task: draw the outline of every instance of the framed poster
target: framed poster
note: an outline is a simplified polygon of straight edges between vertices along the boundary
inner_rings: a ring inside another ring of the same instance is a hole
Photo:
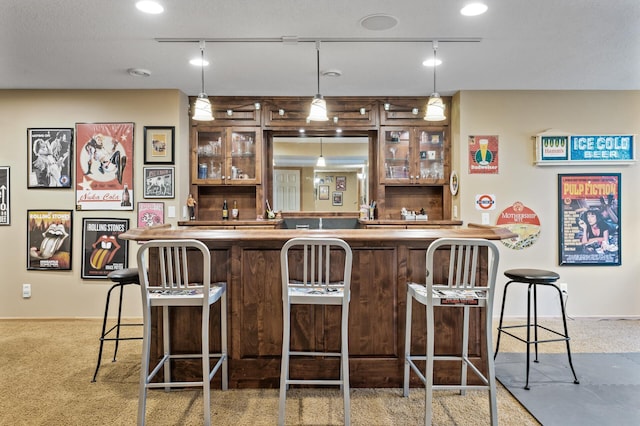
[[[123,269],[128,267],[128,241],[119,239],[119,235],[127,231],[129,227],[129,220],[108,218],[103,219],[97,218],[84,218],[83,223],[82,246],[83,250],[82,257],[81,278],[86,279],[107,279],[107,274],[115,270]]]
[[[10,208],[10,167],[6,166],[0,166],[0,225],[10,225],[11,221]]]
[[[174,198],[174,167],[143,167],[144,180],[144,198]]]
[[[468,137],[468,150],[469,174],[498,174],[499,170],[499,136],[495,135],[472,135]]]
[[[132,210],[135,197],[133,176],[134,156],[134,123],[76,123],[76,210]]]
[[[144,126],[144,164],[174,164],[175,127],[158,127]]]
[[[164,224],[164,202],[138,202],[137,207],[138,212],[137,219],[137,227],[139,228],[152,226],[162,224]]]
[[[27,188],[71,188],[71,167],[73,135],[73,129],[69,128],[27,128],[28,173]]]
[[[345,191],[346,189],[346,176],[336,176],[336,191]]]
[[[72,210],[27,210],[27,243],[28,247],[27,262],[27,270],[49,270],[54,271],[71,270],[72,238]]]
[[[332,205],[335,206],[342,206],[343,204],[343,193],[341,192],[333,192],[332,197],[333,197],[332,201]]]
[[[601,173],[597,174],[558,174],[559,252],[559,265],[621,265],[621,225],[620,221],[621,185],[621,173]]]
[[[318,199],[321,200],[329,200],[329,185],[319,185]]]

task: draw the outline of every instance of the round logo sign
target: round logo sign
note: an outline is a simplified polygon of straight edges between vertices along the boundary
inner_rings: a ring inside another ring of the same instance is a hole
[[[540,222],[536,213],[532,210],[520,202],[515,202],[512,206],[508,207],[499,214],[496,225],[506,228],[519,236],[509,239],[500,240],[504,245],[512,249],[520,250],[530,246],[537,241],[540,233]]]

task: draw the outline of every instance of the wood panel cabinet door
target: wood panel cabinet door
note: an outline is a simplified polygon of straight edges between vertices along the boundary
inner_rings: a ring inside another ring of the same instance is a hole
[[[262,139],[260,129],[256,127],[228,127],[196,126],[193,131],[191,153],[191,184],[202,185],[255,185],[261,183]]]

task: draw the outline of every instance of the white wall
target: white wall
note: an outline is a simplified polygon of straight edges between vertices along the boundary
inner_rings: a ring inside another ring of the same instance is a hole
[[[496,195],[498,204],[490,219],[495,224],[497,212],[519,200],[539,214],[542,225],[541,238],[529,249],[514,251],[501,245],[501,271],[519,266],[557,270],[569,285],[568,312],[574,316],[640,316],[640,257],[636,248],[640,235],[638,187],[640,176],[639,166],[533,167],[533,144],[530,137],[548,128],[554,128],[576,133],[640,133],[640,92],[537,92],[504,91],[500,92],[462,92],[457,95],[452,107],[453,165],[460,175],[460,191],[453,201],[459,207],[460,217],[465,223],[482,221],[474,206],[475,194],[489,192]],[[129,218],[131,225],[136,224],[133,212],[74,212],[73,270],[61,272],[26,271],[26,209],[74,209],[74,190],[39,190],[26,188],[27,152],[26,129],[30,127],[74,127],[76,122],[134,121],[135,125],[135,183],[141,188],[143,126],[176,126],[176,199],[165,201],[165,209],[173,204],[180,215],[188,193],[188,120],[186,96],[175,90],[151,91],[0,91],[0,166],[11,166],[12,226],[0,226],[0,267],[3,272],[0,282],[0,317],[102,317],[108,281],[80,280],[81,223],[83,217],[110,217]],[[558,267],[557,204],[557,173],[620,172],[622,176],[622,267]],[[500,173],[496,175],[469,175],[465,149],[468,134],[497,134],[500,138]],[[125,299],[124,316],[140,316],[139,296],[131,288]],[[513,292],[507,314],[517,316],[524,315],[524,293],[516,298]],[[556,315],[557,308],[543,293],[541,315]],[[21,297],[21,283],[32,283],[33,296],[26,300]],[[496,294],[499,308],[504,282],[501,278]],[[130,265],[134,265],[136,245],[130,244]],[[179,218],[166,220],[174,224]]]
[[[533,246],[519,251],[509,249],[501,245],[501,267],[499,284],[496,290],[495,315],[499,314],[499,309],[505,282],[502,273],[505,269],[524,267],[554,270],[561,275],[560,281],[568,283],[569,297],[567,307],[570,316],[640,316],[640,260],[637,244],[640,239],[640,198],[637,193],[640,182],[640,169],[637,164],[626,166],[589,166],[537,167],[533,165],[534,154],[532,136],[547,129],[552,128],[578,134],[640,134],[640,92],[554,91],[506,91],[482,92],[462,92],[457,96],[459,103],[454,109],[455,160],[454,165],[460,176],[460,191],[453,203],[459,205],[463,222],[481,222],[481,212],[475,209],[475,195],[483,193],[496,194],[497,208],[491,212],[491,223],[495,224],[498,213],[519,200],[538,214],[542,228],[540,238]],[[622,174],[621,213],[622,266],[558,266],[558,249],[557,174],[562,173],[595,173],[613,172]],[[466,146],[468,136],[478,134],[499,135],[499,175],[469,175]],[[513,284],[510,288],[506,314],[523,317],[526,312],[526,295],[524,291],[514,293]],[[559,311],[556,299],[546,292],[542,296],[541,315],[556,315]]]
[[[31,209],[75,209],[75,191],[71,189],[27,189],[27,128],[44,127],[74,128],[76,122],[135,122],[134,149],[134,179],[137,195],[134,202],[142,201],[143,126],[176,126],[176,181],[176,199],[156,200],[165,202],[165,217],[168,206],[174,205],[180,215],[188,193],[188,98],[176,90],[140,91],[47,91],[7,90],[0,92],[0,127],[2,131],[0,142],[0,165],[11,167],[11,226],[0,226],[0,269],[2,273],[0,280],[0,317],[102,317],[106,292],[111,283],[107,280],[80,280],[81,260],[81,237],[82,217],[107,217],[128,218],[131,226],[137,226],[134,212],[111,212],[107,211],[73,212],[72,271],[27,271],[26,210]],[[126,290],[123,316],[141,316],[139,289],[131,287]],[[31,283],[33,297],[22,300],[21,283]],[[129,243],[130,266],[134,266],[137,244]],[[166,220],[175,223],[179,218]]]

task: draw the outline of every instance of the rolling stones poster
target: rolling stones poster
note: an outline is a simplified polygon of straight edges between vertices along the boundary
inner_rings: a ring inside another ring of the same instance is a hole
[[[133,174],[133,149],[134,123],[76,123],[76,210],[133,210],[134,197]]]
[[[108,219],[86,218],[83,221],[83,249],[81,278],[86,279],[106,279],[108,274],[115,270],[124,269],[128,267],[128,242],[118,237],[129,229],[129,219]]]
[[[621,244],[620,201],[621,175],[613,173],[601,174],[558,174],[559,232],[559,264],[564,265],[621,265]]]
[[[29,246],[27,265],[27,270],[71,270],[72,228],[72,210],[27,210],[27,237]]]

